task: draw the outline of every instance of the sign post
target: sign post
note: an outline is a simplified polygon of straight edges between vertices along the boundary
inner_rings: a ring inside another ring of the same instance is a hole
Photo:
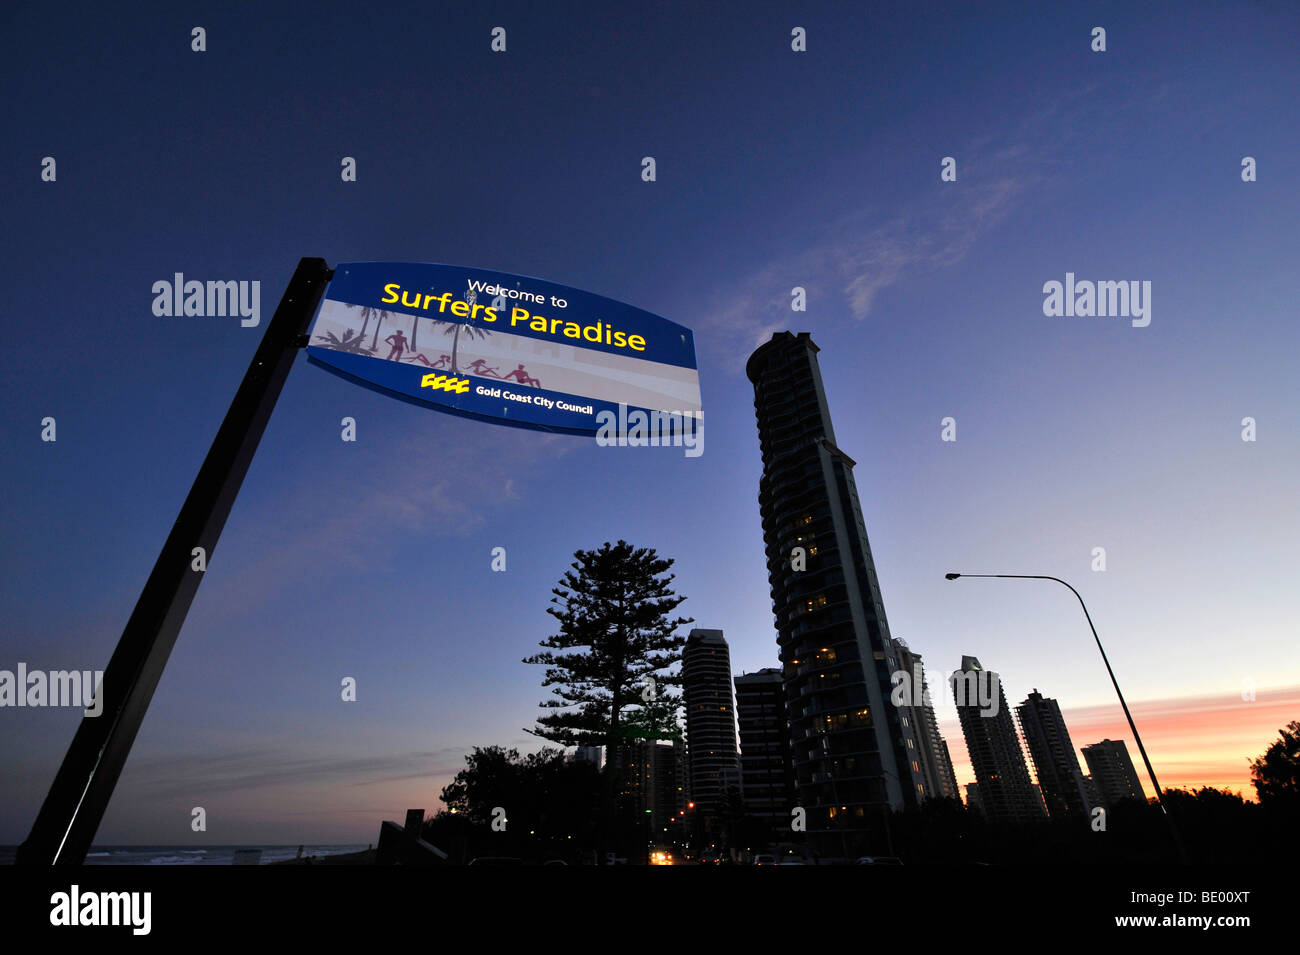
[[[196,548],[202,548],[204,565],[209,560],[298,350],[306,344],[304,335],[332,273],[322,258],[302,258],[285,291],[112,656],[97,692],[104,702],[99,716],[84,716],[29,835],[17,852],[17,863],[35,865],[82,865],[204,573],[193,569]]]

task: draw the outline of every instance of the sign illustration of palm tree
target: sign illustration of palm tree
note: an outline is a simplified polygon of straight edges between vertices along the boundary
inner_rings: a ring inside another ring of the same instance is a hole
[[[327,331],[322,335],[317,335],[317,340],[329,343],[328,347],[338,350],[360,355],[363,342],[363,336],[358,334],[354,329],[347,329],[341,339]]]
[[[377,310],[378,319],[373,340],[369,351],[374,352],[378,350],[377,344],[380,331],[384,319],[390,317],[389,312],[382,310]]]
[[[360,335],[363,339],[366,333],[369,320],[373,317],[378,319],[374,340],[369,350],[373,352],[377,350],[377,344],[379,328],[385,318],[391,317],[389,311],[376,309],[369,307],[362,307],[360,314],[363,319],[363,323]],[[346,304],[346,308],[351,309],[358,308],[353,304]]]
[[[459,376],[463,374],[459,369],[457,364],[459,335],[463,329],[471,341],[476,337],[480,339],[485,339],[491,335],[490,331],[474,325],[468,320],[460,322],[448,322],[439,320],[438,323],[447,326],[444,330],[445,334],[454,335],[451,361],[451,370],[454,376]]]

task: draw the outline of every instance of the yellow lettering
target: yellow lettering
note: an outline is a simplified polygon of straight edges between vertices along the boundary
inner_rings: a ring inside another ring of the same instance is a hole
[[[545,333],[547,330],[547,320],[541,316],[535,316],[530,323],[530,327],[532,330]]]
[[[576,323],[565,322],[563,334],[567,337],[574,338],[580,338],[580,328]]]
[[[526,309],[516,306],[511,308],[511,328],[517,323],[529,319],[529,313]]]
[[[498,317],[495,311],[492,307],[485,307],[485,313],[484,320],[488,322],[492,322],[496,321]]]
[[[469,313],[469,307],[467,303],[458,300],[451,303],[451,309],[454,314],[459,317],[466,317]]]
[[[627,343],[625,332],[617,331],[614,334],[614,339],[613,344],[619,347],[626,347]]]
[[[423,304],[419,307],[423,310],[427,310],[429,306],[430,301],[438,298],[438,296],[431,294],[425,294],[423,297]]]
[[[628,337],[628,343],[630,347],[636,350],[643,351],[645,350],[645,340],[642,336],[636,335],[632,335]]]
[[[409,293],[403,290],[401,297],[401,304],[406,307],[419,308],[420,306],[420,293],[414,293],[414,300],[408,302],[407,297]]]
[[[396,303],[398,300],[398,293],[401,287],[398,283],[393,283],[384,286],[385,295],[381,302],[388,303]]]
[[[560,324],[564,320],[556,318],[557,319],[551,319],[550,322],[549,334],[554,335],[556,334],[556,326]]]
[[[478,311],[482,309],[487,307],[483,305],[476,302],[473,307],[473,311],[471,315],[471,320],[477,317]]]

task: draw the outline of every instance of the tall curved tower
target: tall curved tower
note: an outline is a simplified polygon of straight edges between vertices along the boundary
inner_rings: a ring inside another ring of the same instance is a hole
[[[888,811],[914,807],[926,795],[918,745],[906,713],[891,703],[891,674],[899,669],[890,635],[852,470],[856,463],[837,447],[816,356],[819,350],[807,333],[779,332],[752,354],[745,370],[753,385],[763,469],[759,499],[769,578],[789,717],[798,796],[807,813],[808,830],[823,853],[889,851]]]

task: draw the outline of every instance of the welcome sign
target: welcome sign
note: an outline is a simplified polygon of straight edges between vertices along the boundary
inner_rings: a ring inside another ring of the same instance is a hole
[[[598,416],[626,422],[638,409],[646,414],[703,417],[692,330],[661,317],[605,297],[531,277],[441,264],[365,262],[337,265],[309,337],[307,351],[312,364],[392,396],[442,411],[552,432],[593,435],[599,430]]]

